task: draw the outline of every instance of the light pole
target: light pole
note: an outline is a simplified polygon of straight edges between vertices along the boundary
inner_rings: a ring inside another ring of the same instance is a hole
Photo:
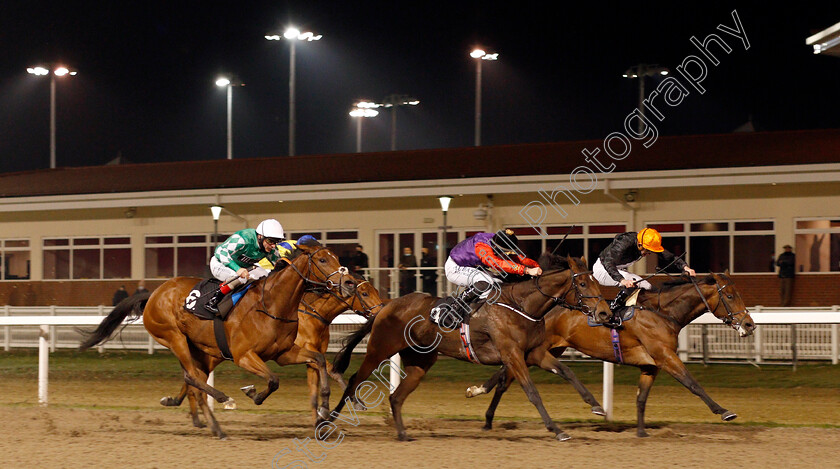
[[[644,118],[644,108],[645,88],[644,77],[649,76],[661,75],[663,76],[668,75],[669,71],[668,68],[653,64],[638,64],[625,71],[623,75],[624,78],[637,79],[639,80],[639,103],[638,108],[642,118]],[[641,134],[644,130],[644,123],[642,119],[639,119],[638,128],[638,132]]]
[[[56,167],[56,91],[55,76],[61,77],[69,74],[73,76],[77,74],[77,71],[69,69],[63,66],[57,66],[51,71],[44,66],[29,67],[26,72],[37,76],[50,75],[50,168],[53,169]]]
[[[349,115],[356,118],[356,153],[361,153],[362,129],[362,121],[366,118],[376,117],[379,113],[375,108],[382,106],[379,104],[364,100],[362,100],[354,104],[354,108],[350,111]]]
[[[476,60],[476,80],[475,103],[475,137],[474,146],[481,146],[481,94],[482,72],[482,62],[485,60],[498,60],[498,53],[487,53],[483,50],[478,48],[473,50],[469,55]]]
[[[396,108],[400,106],[409,105],[413,106],[418,105],[420,101],[417,99],[407,95],[391,94],[386,97],[381,105],[387,108],[391,108],[391,151],[396,151]]]
[[[227,159],[233,159],[233,153],[232,118],[233,102],[233,94],[232,90],[234,86],[244,86],[244,84],[235,79],[231,79],[227,77],[220,77],[216,80],[215,84],[220,87],[226,87],[227,91]]]
[[[218,241],[218,223],[223,207],[219,205],[214,205],[210,207],[211,212],[214,222],[214,232],[212,242],[215,250],[215,246]]]
[[[308,42],[320,40],[323,35],[316,35],[311,32],[301,33],[297,28],[291,27],[284,32],[282,37],[286,39],[290,42],[290,66],[289,89],[289,156],[295,156],[295,58],[295,45],[297,41],[306,41]],[[266,40],[280,40],[281,35],[265,35]]]
[[[439,196],[438,199],[440,203],[443,215],[443,224],[441,227],[443,236],[441,254],[439,257],[438,265],[442,265],[448,257],[448,236],[447,229],[451,227],[447,225],[447,214],[452,197],[447,195],[448,196]],[[444,276],[442,292],[442,296],[447,294],[448,286]]]

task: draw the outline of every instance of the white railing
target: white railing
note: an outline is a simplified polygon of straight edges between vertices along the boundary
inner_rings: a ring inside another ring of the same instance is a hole
[[[5,306],[3,309],[6,314],[0,317],[0,326],[3,326],[5,336],[4,341],[5,350],[9,350],[11,343],[11,327],[34,327],[37,331],[37,346],[39,351],[38,396],[39,404],[46,405],[48,401],[48,387],[49,353],[55,350],[58,345],[55,331],[56,327],[67,327],[92,326],[100,324],[106,316],[98,315],[83,315],[69,316],[47,315],[26,316],[18,315],[22,310],[30,311],[34,309],[38,311],[46,309],[49,313],[68,312],[71,308],[47,307],[42,308],[14,307]],[[337,326],[355,326],[366,321],[363,317],[350,313],[340,315],[332,323]],[[153,353],[156,344],[148,333],[143,330],[146,337],[148,353]],[[101,312],[105,307],[71,309],[76,312]],[[142,317],[128,326],[133,328],[142,327]],[[76,332],[76,340],[71,348],[78,348],[82,336]],[[214,381],[212,372],[207,382],[212,386]],[[99,347],[100,353],[104,347]]]

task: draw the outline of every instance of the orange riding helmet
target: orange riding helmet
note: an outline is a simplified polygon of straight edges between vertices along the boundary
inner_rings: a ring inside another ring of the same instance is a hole
[[[660,233],[656,230],[652,228],[646,228],[638,232],[637,238],[638,244],[645,249],[652,252],[663,252],[664,248],[661,246],[662,238]]]

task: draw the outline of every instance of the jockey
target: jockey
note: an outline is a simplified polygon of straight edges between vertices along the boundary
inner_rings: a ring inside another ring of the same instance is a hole
[[[624,302],[629,294],[629,290],[638,287],[648,290],[652,288],[651,284],[637,275],[627,271],[628,267],[637,262],[652,252],[657,254],[659,258],[667,263],[673,262],[677,267],[692,276],[696,276],[696,272],[692,269],[680,258],[676,257],[661,246],[662,238],[660,233],[652,228],[646,228],[638,232],[627,232],[616,236],[612,242],[601,252],[597,261],[593,267],[593,275],[600,284],[606,286],[621,286],[622,288],[610,306],[613,311],[624,306]]]
[[[283,229],[280,223],[274,219],[267,219],[258,224],[256,229],[243,229],[233,234],[223,243],[217,247],[210,261],[210,270],[215,278],[225,282],[206,303],[205,308],[215,314],[219,313],[217,304],[222,298],[226,294],[238,285],[246,283],[249,278],[254,279],[262,278],[268,274],[268,270],[258,265],[263,258],[273,266],[283,257],[287,257],[294,248],[294,242],[284,242],[285,238]],[[283,253],[277,244],[289,244],[283,247]]]
[[[486,298],[490,292],[501,280],[478,268],[480,266],[487,266],[499,271],[517,275],[541,275],[542,271],[537,262],[517,253],[518,249],[517,245],[518,241],[512,230],[508,229],[493,233],[479,233],[458,243],[451,251],[445,265],[445,273],[448,281],[466,288],[455,301],[462,307],[465,316],[470,313],[470,304],[479,298]],[[433,320],[439,319],[441,312],[438,307],[432,310]]]

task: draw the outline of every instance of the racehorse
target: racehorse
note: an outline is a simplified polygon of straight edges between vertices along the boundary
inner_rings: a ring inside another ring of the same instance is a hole
[[[660,369],[664,370],[705,402],[712,412],[721,416],[724,421],[735,419],[737,415],[714,402],[690,373],[677,355],[678,333],[691,322],[708,311],[739,332],[740,337],[751,335],[756,326],[727,272],[723,274],[711,274],[698,282],[691,278],[666,283],[657,291],[640,291],[634,318],[624,322],[618,332],[619,351],[615,350],[610,330],[606,327],[591,327],[579,313],[558,307],[545,317],[546,339],[542,346],[534,351],[538,355],[546,351],[557,358],[569,347],[602,360],[639,367],[641,372],[637,395],[637,436],[646,437],[644,418],[646,403],[650,390]],[[496,408],[502,395],[515,377],[502,368],[481,387],[473,386],[467,390],[467,398],[486,393],[499,384],[486,414],[485,430],[490,430]],[[574,382],[578,379],[573,375],[563,377]],[[592,396],[581,393],[585,400]]]
[[[497,301],[486,301],[469,319],[471,347],[463,342],[458,330],[442,328],[428,320],[430,311],[439,299],[422,293],[414,293],[392,300],[371,320],[349,338],[348,342],[335,358],[334,369],[340,372],[346,370],[353,349],[366,334],[371,333],[363,363],[357,372],[350,378],[341,401],[330,416],[335,419],[351,395],[365,403],[363,397],[357,394],[357,389],[382,362],[399,352],[403,361],[405,377],[389,399],[399,440],[410,440],[406,432],[401,413],[403,403],[435,362],[439,353],[462,360],[471,360],[483,364],[504,364],[517,377],[530,401],[538,410],[546,427],[561,441],[570,438],[550,418],[530,377],[524,357],[544,342],[543,316],[557,303],[594,315],[609,314],[609,309],[583,259],[567,258],[567,269],[547,271],[541,276],[515,283],[503,284]]]
[[[258,394],[252,385],[241,389],[259,406],[279,385],[279,378],[266,365],[265,360],[274,359],[280,364],[315,363],[321,376],[322,417],[327,415],[330,392],[323,353],[303,349],[294,343],[298,331],[297,306],[302,299],[305,287],[314,285],[332,290],[340,286],[331,280],[334,276],[348,273],[333,253],[316,241],[298,242],[297,248],[285,262],[289,264],[286,268],[274,270],[246,293],[223,324],[234,363],[266,380],[269,386]],[[186,384],[208,394],[227,408],[235,408],[235,400],[206,383],[208,372],[224,360],[216,342],[212,321],[202,320],[184,309],[185,299],[200,278],[177,277],[167,281],[151,293],[135,295],[119,304],[94,331],[90,332],[79,348],[83,350],[107,341],[127,316],[138,317],[142,312],[144,327],[159,343],[170,349],[180,362]],[[213,434],[221,439],[227,438],[204,399],[197,399]]]
[[[305,292],[298,308],[298,329],[295,344],[302,349],[325,354],[329,343],[329,326],[338,315],[348,310],[368,318],[376,313],[384,304],[377,289],[361,276],[348,277],[340,276],[339,281],[343,287],[342,291],[351,291],[350,296],[343,296],[331,290],[320,288]],[[161,403],[166,406],[179,406],[185,397],[189,397],[190,413],[194,426],[203,427],[198,417],[197,402],[204,399],[204,393],[196,393],[194,388],[188,387],[185,382],[178,396],[161,398]],[[320,375],[318,368],[310,362],[307,366],[307,377],[313,414],[317,423],[319,404]],[[327,360],[326,367],[329,377],[338,382],[343,391],[346,385],[341,374],[334,371],[331,363]],[[282,355],[278,357],[270,357],[266,359],[279,362],[287,358]]]

